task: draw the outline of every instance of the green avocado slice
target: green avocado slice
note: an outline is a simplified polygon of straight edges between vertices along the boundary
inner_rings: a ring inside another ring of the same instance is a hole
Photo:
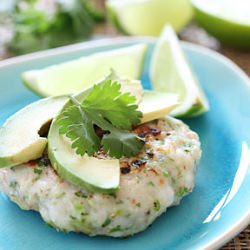
[[[72,149],[70,140],[63,135],[59,135],[59,129],[58,120],[60,116],[60,112],[57,117],[53,121],[50,128],[48,136],[48,153],[51,163],[53,167],[63,179],[67,180],[71,183],[81,187],[86,188],[90,191],[97,192],[102,192],[111,193],[116,191],[119,187],[120,173],[119,160],[115,159],[109,160],[98,159],[94,157],[84,156],[79,155]],[[74,97],[80,102],[87,96],[91,88],[85,90]],[[71,105],[72,105],[70,101],[68,101],[63,108],[61,112]]]
[[[43,131],[42,131],[51,121],[57,114],[66,102],[67,97],[53,97],[40,100],[29,105],[25,107],[10,117],[0,129],[0,168],[7,167],[11,167],[41,157],[42,154],[47,145],[47,138],[42,137]]]
[[[138,109],[143,113],[143,116],[141,120],[141,123],[149,122],[150,121],[163,117],[169,113],[180,104],[179,101],[179,97],[177,94],[161,92],[157,91],[151,91],[145,90],[143,94],[142,100],[139,105]]]

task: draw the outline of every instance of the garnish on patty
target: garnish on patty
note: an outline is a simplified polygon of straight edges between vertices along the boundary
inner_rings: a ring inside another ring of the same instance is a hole
[[[81,103],[75,98],[71,96],[72,105],[63,112],[58,122],[60,126],[59,134],[65,134],[72,142],[71,147],[75,149],[76,153],[83,156],[85,153],[92,157],[102,146],[104,153],[108,152],[111,157],[119,158],[123,156],[129,157],[138,154],[144,143],[142,139],[135,134],[131,132],[132,126],[138,125],[142,117],[142,112],[137,110],[138,106],[135,104],[136,98],[128,93],[121,93],[120,88],[122,87],[117,81],[107,80],[99,84],[95,85],[86,98]],[[107,132],[100,138],[96,132],[95,125]]]

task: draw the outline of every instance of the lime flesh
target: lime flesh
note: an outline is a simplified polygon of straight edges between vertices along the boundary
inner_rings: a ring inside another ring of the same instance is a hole
[[[154,51],[150,68],[150,73],[153,89],[164,92],[171,93],[175,93],[179,95],[179,99],[181,103],[177,108],[173,110],[172,115],[179,117],[189,117],[196,116],[207,111],[209,108],[207,100],[203,91],[200,86],[191,69],[184,55],[180,46],[177,38],[171,26],[167,26],[162,33],[160,38],[157,43],[156,47]]]
[[[181,30],[190,20],[192,16],[192,9],[189,0],[133,0],[108,0],[106,4],[110,18],[119,31],[127,34],[134,35],[145,35],[158,36],[163,28],[166,24],[171,24],[174,28],[177,31]]]
[[[44,69],[27,71],[22,74],[22,78],[25,85],[30,89],[39,95],[44,97],[49,96],[55,96],[74,93],[80,91],[101,80],[107,76],[110,72],[110,69],[114,69],[117,75],[133,79],[139,79],[143,68],[144,61],[144,57],[146,53],[147,47],[144,43],[131,46],[93,54],[89,56],[82,57],[76,60],[70,61],[45,68]]]

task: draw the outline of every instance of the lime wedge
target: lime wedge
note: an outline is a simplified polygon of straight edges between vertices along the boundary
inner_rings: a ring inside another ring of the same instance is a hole
[[[191,19],[192,15],[192,8],[189,0],[108,0],[106,3],[110,19],[117,28],[119,30],[124,33],[132,35],[145,35],[158,36],[163,28],[166,24],[171,24],[174,28],[177,31],[181,30],[187,23]]]
[[[204,28],[212,35],[219,39],[223,43],[236,47],[245,48],[250,48],[250,0],[209,0],[211,1],[203,0],[192,0],[193,8],[194,6],[195,17],[198,23]]]
[[[22,80],[26,86],[39,95],[44,97],[61,95],[75,93],[99,81],[109,74],[112,67],[118,75],[133,79],[139,79],[143,68],[144,61],[144,57],[146,53],[147,47],[144,43],[127,47],[98,53],[83,57],[79,59],[51,66],[43,69],[27,71],[22,74]]]
[[[177,37],[171,26],[166,26],[161,35],[154,50],[150,67],[150,75],[153,89],[164,92],[175,93],[179,95],[179,99],[181,103],[177,108],[173,110],[171,114],[177,117],[187,117],[196,116],[202,113],[207,111],[209,108],[207,100],[185,57],[181,48]]]

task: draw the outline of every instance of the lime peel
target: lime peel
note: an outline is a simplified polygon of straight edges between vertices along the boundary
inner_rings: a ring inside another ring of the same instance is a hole
[[[195,15],[195,18],[197,21],[204,29],[223,43],[231,46],[246,49],[250,48],[250,0],[241,0],[237,1],[233,0],[208,1],[200,0],[192,0],[192,3]]]

